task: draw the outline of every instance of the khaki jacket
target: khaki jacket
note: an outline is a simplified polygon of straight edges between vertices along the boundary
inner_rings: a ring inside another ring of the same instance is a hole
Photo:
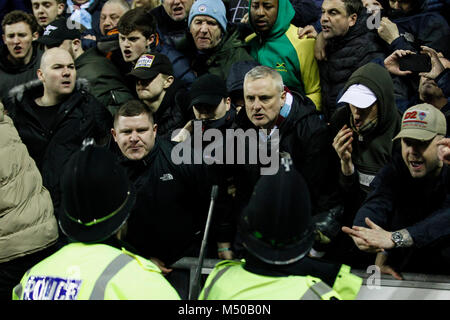
[[[6,262],[25,255],[36,252],[45,248],[56,242],[58,235],[57,223],[53,211],[53,207],[49,192],[42,186],[42,179],[33,159],[29,155],[26,147],[22,142],[16,130],[10,117],[4,115],[3,106],[0,101],[0,263]]]

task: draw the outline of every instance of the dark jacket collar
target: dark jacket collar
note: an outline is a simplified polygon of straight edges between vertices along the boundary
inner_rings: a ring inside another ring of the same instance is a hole
[[[34,67],[36,63],[39,63],[40,58],[43,52],[38,42],[32,41],[32,55],[30,60],[28,64],[20,65],[15,65],[11,63],[8,59],[9,52],[6,44],[3,44],[0,50],[0,68],[5,70],[7,72],[12,74],[16,74],[21,73],[25,71]]]

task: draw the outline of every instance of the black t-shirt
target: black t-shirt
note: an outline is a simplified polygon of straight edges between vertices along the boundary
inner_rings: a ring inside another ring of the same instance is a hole
[[[58,112],[59,106],[60,108],[61,103],[51,106],[39,106],[33,99],[31,106],[42,125],[47,129],[50,130],[53,128]]]

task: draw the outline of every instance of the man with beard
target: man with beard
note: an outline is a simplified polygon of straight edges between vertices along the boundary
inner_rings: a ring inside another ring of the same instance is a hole
[[[391,162],[381,169],[371,184],[372,189],[353,221],[353,228],[343,227],[342,231],[350,235],[358,248],[363,251],[376,254],[375,263],[383,273],[391,274],[395,279],[402,279],[401,272],[449,274],[450,258],[450,232],[449,205],[448,168],[438,156],[438,145],[446,134],[446,120],[441,111],[431,105],[424,103],[409,108],[404,113],[400,132],[394,139],[401,139],[401,153],[395,154]]]
[[[2,48],[0,54],[0,77],[2,81],[0,88],[0,99],[6,98],[10,89],[17,85],[36,79],[36,74],[43,51],[39,47],[34,41],[38,38],[38,25],[33,15],[17,10],[9,13],[5,16],[2,22],[2,27],[3,33],[2,37],[5,44]]]

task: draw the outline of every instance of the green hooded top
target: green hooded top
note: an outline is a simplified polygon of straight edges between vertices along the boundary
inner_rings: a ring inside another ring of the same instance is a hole
[[[345,92],[352,84],[363,84],[373,92],[377,98],[378,111],[376,123],[370,127],[358,133],[354,131],[352,146],[352,161],[355,167],[355,174],[348,177],[341,176],[341,183],[348,191],[351,186],[355,187],[364,192],[360,195],[364,198],[369,190],[369,185],[377,173],[385,164],[391,160],[394,144],[392,140],[400,130],[401,120],[401,115],[396,106],[395,102],[393,84],[391,77],[388,71],[380,65],[373,63],[369,63],[357,69],[352,75],[351,75],[342,92]],[[351,114],[350,107],[347,105],[336,111],[330,122],[333,138],[341,128],[346,124],[351,128]]]
[[[314,56],[314,51],[315,39],[298,39],[297,32],[298,28],[290,24],[295,14],[295,12],[289,0],[278,0],[278,12],[276,21],[268,34],[266,35],[255,33],[247,37],[246,41],[250,47],[250,55],[261,64],[275,69],[280,72],[284,83],[288,88],[307,96],[315,103],[317,109],[321,111],[321,92],[319,71],[317,62]],[[252,23],[251,12],[252,0],[249,3],[250,22],[253,29],[256,33],[256,28]]]

